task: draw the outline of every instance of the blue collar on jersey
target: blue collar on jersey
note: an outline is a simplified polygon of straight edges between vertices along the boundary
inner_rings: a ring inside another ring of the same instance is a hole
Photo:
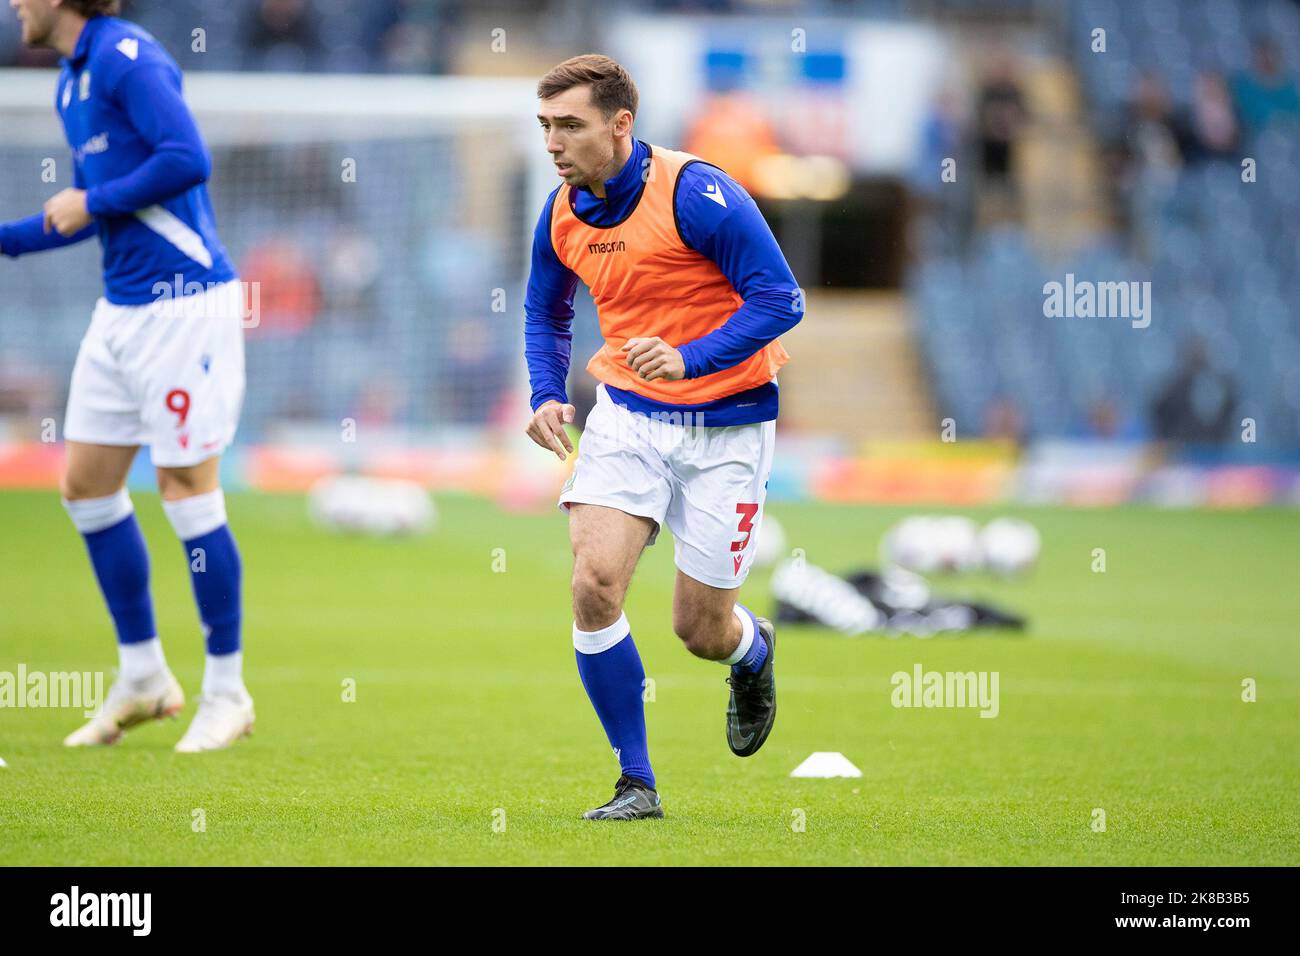
[[[648,145],[634,138],[632,152],[622,168],[615,176],[604,181],[606,196],[604,201],[611,205],[617,205],[641,189],[642,184],[640,173],[644,160],[649,153]],[[577,188],[589,194],[599,202],[601,197],[596,197],[587,184]]]
[[[576,216],[585,223],[596,228],[611,228],[625,221],[636,208],[644,191],[645,183],[640,171],[644,168],[651,151],[649,145],[633,139],[633,149],[628,159],[617,175],[604,181],[606,195],[604,199],[598,197],[585,185],[570,190],[568,194],[570,207]]]
[[[98,29],[112,18],[105,16],[96,16],[87,21],[80,35],[75,49],[71,58],[62,58],[62,63],[75,69],[86,60],[89,55],[91,42]]]

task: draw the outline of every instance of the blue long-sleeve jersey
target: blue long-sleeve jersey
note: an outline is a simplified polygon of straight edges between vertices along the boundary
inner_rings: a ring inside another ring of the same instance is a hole
[[[42,214],[0,226],[0,252],[11,257],[65,246],[98,235],[102,244],[105,297],[114,304],[134,305],[157,301],[164,287],[218,284],[237,277],[217,236],[213,214],[205,184],[211,172],[211,158],[182,95],[182,71],[154,38],[138,26],[114,17],[96,17],[87,21],[72,57],[63,59],[56,92],[56,106],[73,154],[75,188],[85,189],[93,225],[70,237],[44,231]]]
[[[672,344],[682,353],[686,378],[695,378],[737,365],[792,328],[803,316],[802,294],[770,229],[747,191],[718,168],[707,163],[692,163],[682,171],[673,206],[683,240],[692,248],[715,263],[745,302],[718,328],[694,342]],[[531,405],[534,410],[549,399],[567,403],[566,380],[571,359],[573,300],[579,278],[556,257],[550,237],[551,193],[535,228],[529,281],[525,301],[525,352],[532,390]],[[606,385],[614,400],[638,412],[704,411],[711,425],[726,426],[776,419],[779,396],[774,382],[701,405],[670,405]],[[616,224],[627,217],[640,196],[641,175],[649,151],[645,143],[634,139],[633,152],[618,174],[604,183],[606,198],[602,199],[585,186],[574,190],[578,216],[593,225]],[[720,191],[723,201],[712,197]]]

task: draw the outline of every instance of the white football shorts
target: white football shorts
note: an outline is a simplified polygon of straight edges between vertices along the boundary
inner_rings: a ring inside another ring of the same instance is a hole
[[[243,337],[244,291],[239,279],[191,295],[165,298],[144,305],[122,306],[100,299],[81,343],[72,376],[64,428],[64,439],[85,443],[111,445],[149,445],[155,467],[188,467],[220,454],[234,438],[246,388]]]
[[[676,567],[706,585],[727,589],[739,587],[748,575],[756,549],[775,444],[775,421],[723,427],[704,427],[688,413],[649,417],[615,403],[601,384],[597,389],[597,400],[583,431],[574,469],[558,500],[562,510],[572,503],[602,505],[656,521],[649,543],[653,544],[660,528],[666,523],[674,538]]]

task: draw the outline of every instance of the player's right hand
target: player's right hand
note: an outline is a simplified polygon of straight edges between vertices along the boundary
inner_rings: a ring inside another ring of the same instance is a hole
[[[87,209],[87,194],[84,190],[68,188],[58,193],[44,204],[44,230],[47,234],[54,230],[66,238],[70,238],[94,221]]]
[[[561,461],[567,460],[567,454],[574,450],[563,425],[574,421],[576,410],[572,404],[564,404],[552,399],[542,404],[535,412],[525,433],[538,445],[557,454]]]

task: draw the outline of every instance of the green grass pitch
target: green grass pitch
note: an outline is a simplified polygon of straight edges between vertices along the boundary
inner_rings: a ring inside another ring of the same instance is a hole
[[[656,697],[647,707],[651,747],[667,819],[596,825],[579,814],[608,797],[618,770],[576,675],[570,636],[567,532],[561,515],[508,516],[482,500],[444,495],[438,533],[418,540],[380,541],[316,531],[300,497],[230,495],[230,511],[246,564],[246,669],[259,716],[255,735],[226,752],[188,757],[171,752],[194,708],[203,650],[182,553],[153,495],[135,495],[151,551],[157,618],[171,664],[191,698],[181,719],[139,727],[114,749],[66,751],[59,741],[82,720],[80,710],[0,709],[0,864],[1084,864],[1300,864],[1300,612],[1300,516],[1296,512],[1200,513],[1131,508],[1110,511],[1017,509],[1041,529],[1045,550],[1036,575],[1018,583],[979,577],[940,582],[936,590],[994,598],[1031,616],[1030,632],[933,639],[849,638],[818,629],[783,628],[778,657],[779,718],[765,749],[746,761],[731,756],[724,741],[725,668],[689,657],[670,630],[671,544],[667,538],[644,555],[627,609]],[[4,493],[0,507],[0,671],[112,669],[116,660],[111,631],[82,547],[53,493]],[[772,503],[792,546],[832,571],[873,563],[879,537],[901,510]],[[1000,716],[982,720],[974,710],[894,709],[889,676],[920,663],[926,670],[999,671]],[[841,751],[864,771],[861,779],[791,780],[789,771],[816,750]],[[760,612],[769,606],[765,573],[756,572],[742,593]],[[1242,679],[1257,681],[1257,702],[1242,702]],[[1105,548],[1106,572],[1092,572],[1094,548]],[[1105,811],[1105,832],[1093,832],[1094,807]],[[343,702],[344,680],[355,680],[356,701]],[[493,571],[496,548],[505,549],[505,571]]]

